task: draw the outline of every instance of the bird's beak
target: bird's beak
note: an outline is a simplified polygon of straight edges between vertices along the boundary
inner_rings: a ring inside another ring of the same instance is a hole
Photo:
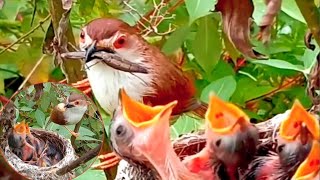
[[[295,174],[292,179],[295,180],[307,180],[318,179],[320,175],[320,146],[319,139],[313,141],[312,147],[306,159],[298,168]],[[320,131],[320,129],[317,130]]]
[[[166,112],[170,112],[169,114],[171,115],[172,110],[175,106],[177,103],[177,101],[174,101],[166,105],[162,106],[153,106],[155,107],[148,106],[144,104],[134,100],[128,96],[124,89],[120,89],[120,95],[121,105],[123,110],[124,116],[132,126],[139,128],[140,127],[144,127],[149,126],[154,124],[162,118]]]
[[[19,123],[14,126],[14,131],[17,133],[23,134],[26,133],[26,124],[24,119],[23,121]]]
[[[318,139],[320,138],[319,124],[318,120],[312,115],[308,113],[300,103],[297,99],[293,106],[288,118],[283,121],[280,126],[279,134],[283,139],[290,140],[294,140],[300,134],[302,139],[301,140],[304,141],[303,139],[307,137],[309,133],[312,134],[313,138]]]
[[[210,99],[209,106],[205,118],[206,116],[206,121],[207,121],[211,130],[216,133],[223,134],[231,134],[235,132],[238,128],[235,128],[237,124],[241,126],[250,124],[250,120],[249,118],[241,109],[234,105],[223,101],[216,96],[211,94]]]
[[[91,61],[93,59],[92,56],[97,50],[96,47],[96,41],[93,41],[91,45],[86,49],[85,60],[86,63]]]
[[[67,103],[65,106],[65,108],[71,108],[76,106],[70,103]]]
[[[152,107],[145,105],[130,98],[122,88],[120,94],[121,104],[122,108],[124,117],[128,122],[136,136],[132,141],[133,146],[148,160],[159,173],[161,177],[164,177],[167,171],[167,165],[172,163],[167,162],[177,162],[172,160],[177,156],[172,155],[173,151],[170,151],[170,148],[172,148],[170,138],[170,127],[169,122],[171,114],[173,109],[176,105],[178,101],[174,101],[162,106],[158,106]]]

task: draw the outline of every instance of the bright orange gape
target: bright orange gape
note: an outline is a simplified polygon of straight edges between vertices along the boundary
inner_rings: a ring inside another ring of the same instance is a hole
[[[303,123],[304,123],[309,131],[312,135],[314,139],[319,139],[320,135],[319,127],[319,123],[317,119],[312,115],[308,113],[300,103],[297,99],[293,106],[290,114],[288,118],[281,123],[279,133],[281,137],[287,140],[294,140],[296,137],[300,132],[300,128],[302,124]]]
[[[150,125],[154,123],[159,119],[159,114],[167,109],[173,108],[177,103],[177,101],[174,101],[166,105],[162,106],[153,106],[155,107],[148,106],[144,104],[134,100],[128,96],[124,89],[120,89],[121,96],[120,94],[121,100],[121,105],[123,109],[123,113],[125,118],[129,121],[129,123],[136,127],[140,127]]]
[[[15,125],[14,124],[14,129],[13,130],[18,134],[22,135],[26,135],[27,131],[25,120],[23,120],[23,121]]]
[[[234,105],[223,101],[216,96],[211,94],[209,106],[208,110],[206,114],[206,119],[209,123],[209,125],[212,131],[216,133],[223,134],[229,134],[237,130],[237,128],[235,128],[237,124],[250,124],[250,120],[249,118],[241,109]]]
[[[314,140],[313,143],[312,148],[306,160],[300,165],[292,179],[295,180],[318,180],[320,177],[320,145],[319,140]]]
[[[120,91],[121,103],[123,110],[124,117],[129,121],[129,123],[136,127],[141,127],[145,126],[150,125],[155,122],[159,119],[159,114],[161,114],[161,111],[172,108],[177,104],[177,101],[174,101],[164,106],[157,106],[151,107],[138,102],[130,98],[124,90],[125,89],[121,89]],[[98,164],[93,165],[92,168],[101,170],[110,168],[118,164],[121,159],[120,157],[113,152],[112,153],[104,154],[99,155],[98,157],[102,162]]]

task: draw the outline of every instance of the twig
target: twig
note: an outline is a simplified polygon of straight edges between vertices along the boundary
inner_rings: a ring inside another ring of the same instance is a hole
[[[45,57],[47,56],[44,54],[43,54],[39,60],[37,62],[33,68],[24,80],[20,86],[19,85],[18,91],[22,89],[26,83],[30,78],[31,76],[40,64],[44,58]]]
[[[2,50],[1,49],[0,54],[4,53],[6,51],[12,47],[16,44],[19,43],[19,42],[27,37],[35,31],[42,26],[43,23],[50,19],[51,15],[48,15],[46,18],[39,22],[40,23],[28,32],[22,36],[14,42],[12,43],[8,46]]]
[[[320,47],[320,13],[314,2],[315,1],[297,0],[296,1],[296,2],[303,16],[306,21],[308,26],[312,33],[314,38]]]
[[[108,53],[102,52],[97,52],[95,53],[94,54],[94,58],[100,59],[109,66],[115,69],[120,70],[125,72],[138,73],[148,73],[147,69],[138,64],[133,63],[125,60],[115,54]],[[85,56],[85,52],[69,52],[61,54],[61,57],[71,59],[83,59]]]
[[[71,171],[81,165],[87,162],[98,155],[102,146],[102,143],[100,143],[97,147],[89,151],[85,154],[69,164],[59,169],[56,173],[57,175],[61,176]]]
[[[270,95],[274,94],[283,89],[290,86],[298,81],[298,80],[302,77],[298,75],[298,76],[295,77],[291,80],[285,83],[280,85],[280,86],[273,90],[265,94],[255,98],[251,99],[247,101],[246,100],[246,104],[250,103],[259,99],[270,96]]]

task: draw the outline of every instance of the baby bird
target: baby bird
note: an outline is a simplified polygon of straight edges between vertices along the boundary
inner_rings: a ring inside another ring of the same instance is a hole
[[[26,137],[26,126],[25,121],[23,121],[15,125],[14,126],[14,127],[8,136],[8,142],[9,146],[14,154],[16,154],[21,160],[26,161],[31,161],[37,157],[35,148],[27,142]]]
[[[298,102],[300,101],[295,101],[291,111],[287,119],[286,119],[281,123],[279,133],[277,149],[277,153],[271,152],[266,156],[257,157],[250,165],[249,169],[244,176],[247,179],[280,180],[289,180],[293,176],[301,162],[303,162],[309,153],[312,145],[313,139],[318,139],[319,135],[319,124],[316,118],[304,110],[303,106]]]
[[[319,180],[320,178],[320,144],[319,140],[314,140],[313,143],[312,147],[309,154],[304,162],[302,162],[295,173],[295,174],[292,178],[292,180]],[[318,133],[320,130],[319,128]]]
[[[77,137],[80,135],[68,129],[65,125],[70,125],[77,124],[83,117],[86,111],[87,111],[88,105],[86,98],[82,95],[72,92],[68,97],[66,101],[67,102],[60,103],[54,107],[51,113],[50,118],[51,121],[57,124],[64,126],[73,136]]]
[[[130,98],[122,88],[120,91],[120,107],[115,111],[110,129],[110,139],[115,152],[121,157],[133,164],[142,164],[149,168],[155,170],[157,173],[150,174],[150,177],[137,177],[133,174],[136,178],[143,179],[156,179],[160,178],[166,180],[194,180],[201,179],[198,175],[191,173],[187,169],[182,163],[179,158],[175,153],[171,144],[169,122],[172,110],[177,103],[177,100],[162,106],[157,106],[151,107],[143,104]]]
[[[206,114],[206,129],[205,134],[207,141],[205,148],[197,154],[187,157],[183,161],[191,172],[198,173],[209,180],[220,179],[228,179],[235,180],[240,179],[238,169],[246,169],[248,164],[250,163],[254,156],[256,151],[256,147],[258,143],[258,130],[254,125],[250,123],[248,116],[233,104],[222,101],[216,95],[211,95],[210,98],[209,108]]]

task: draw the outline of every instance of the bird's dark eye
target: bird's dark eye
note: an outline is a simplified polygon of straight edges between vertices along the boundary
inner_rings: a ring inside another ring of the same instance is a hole
[[[79,105],[79,101],[75,101],[75,105]]]
[[[123,47],[124,46],[126,41],[126,37],[125,36],[121,36],[113,43],[114,47],[114,48],[118,49]]]
[[[283,144],[284,145],[279,145],[277,148],[277,152],[280,153],[283,151],[285,145]]]
[[[80,36],[80,42],[84,43],[85,39],[85,35],[84,31],[81,31]]]
[[[216,144],[217,147],[219,147],[221,143],[221,139],[217,140],[215,144]]]
[[[119,136],[123,136],[126,132],[126,130],[124,126],[123,125],[119,125],[116,129],[116,135]]]

